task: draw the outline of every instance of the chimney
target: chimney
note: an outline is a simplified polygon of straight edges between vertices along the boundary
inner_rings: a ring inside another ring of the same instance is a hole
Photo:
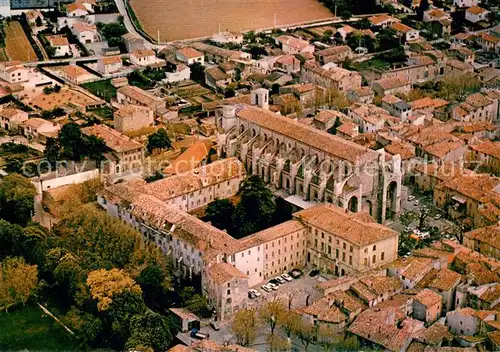
[[[267,89],[263,88],[259,88],[254,90],[251,92],[251,105],[254,105],[266,110],[270,109],[269,108],[269,92]]]

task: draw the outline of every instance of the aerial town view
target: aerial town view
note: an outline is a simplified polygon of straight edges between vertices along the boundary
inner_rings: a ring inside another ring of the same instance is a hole
[[[500,352],[500,1],[491,0],[0,0],[0,351],[255,352],[386,351],[395,352]]]

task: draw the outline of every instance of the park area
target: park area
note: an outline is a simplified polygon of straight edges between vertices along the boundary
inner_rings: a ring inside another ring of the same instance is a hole
[[[8,57],[11,61],[20,61],[24,62],[35,61],[37,60],[37,56],[30,43],[20,23],[16,21],[8,22],[8,25],[4,27],[5,37],[5,42],[6,46],[5,50]]]
[[[0,350],[5,351],[19,351],[23,350],[40,351],[73,351],[77,350],[77,342],[59,325],[52,318],[47,315],[34,303],[25,307],[21,307],[15,310],[0,313],[0,325],[2,329],[0,336]]]

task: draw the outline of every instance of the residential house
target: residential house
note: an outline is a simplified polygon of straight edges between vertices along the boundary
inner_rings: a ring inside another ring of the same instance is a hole
[[[477,40],[481,46],[483,50],[498,53],[500,53],[500,38],[494,35],[487,33],[481,32],[478,36]]]
[[[381,14],[383,15],[376,15],[368,18],[368,19],[374,27],[376,27],[387,28],[391,26],[395,23],[400,22],[398,19],[385,14]]]
[[[122,107],[114,113],[114,129],[124,134],[145,129],[154,125],[154,116],[153,111],[149,108],[144,106],[140,106],[129,104]]]
[[[189,80],[191,75],[191,69],[187,66],[183,64],[180,64],[175,66],[175,68],[173,72],[165,72],[166,78],[163,80],[169,83],[173,83],[182,81],[187,80]]]
[[[463,245],[468,248],[472,250],[487,256],[495,259],[500,260],[500,224],[496,223],[498,224],[473,230],[469,232],[464,233],[463,241]]]
[[[33,141],[38,141],[42,142],[47,139],[44,138],[44,134],[54,134],[54,137],[56,137],[59,131],[61,126],[55,123],[46,120],[41,118],[30,118],[21,123],[23,131],[24,136],[28,138],[28,140]]]
[[[217,67],[213,67],[205,70],[205,83],[209,86],[215,89],[220,89],[225,90],[228,84],[232,82],[231,76],[224,72],[221,68]]]
[[[439,8],[432,8],[424,12],[423,17],[423,21],[425,22],[429,22],[438,21],[446,19],[450,20],[450,15],[446,12],[443,10]]]
[[[475,166],[479,166],[482,170],[486,170],[491,173],[496,174],[500,174],[500,142],[483,141],[476,143],[469,143],[469,151],[468,160],[471,164]]]
[[[130,61],[133,65],[142,66],[150,66],[155,64],[161,60],[157,58],[155,52],[151,49],[145,49],[143,50],[139,50],[135,51],[130,54]]]
[[[350,47],[346,45],[339,46],[334,46],[315,52],[315,56],[318,62],[322,65],[332,62],[336,63],[341,62],[348,58],[352,57],[352,51]]]
[[[449,162],[439,165],[436,163],[423,163],[415,165],[414,171],[415,175],[414,179],[416,187],[420,190],[426,192],[432,191],[437,184],[454,177],[458,177],[460,175],[470,173],[470,171],[464,168],[462,164]]]
[[[265,56],[258,60],[254,60],[254,69],[261,72],[263,74],[268,74],[274,70],[276,63],[277,60],[283,56],[281,55],[277,56]],[[299,68],[300,70],[300,65]]]
[[[73,55],[72,54],[71,48],[68,40],[66,36],[64,35],[49,35],[45,37],[52,48],[54,48],[54,57],[69,56]]]
[[[346,40],[348,35],[356,31],[356,29],[351,26],[347,25],[341,26],[343,27],[338,28],[334,36],[337,38],[341,38],[344,42]]]
[[[332,67],[327,69],[320,66],[313,62],[306,62],[302,67],[300,81],[315,84],[327,88],[335,89],[342,92],[346,92],[350,90],[355,90],[361,88],[361,76],[359,73],[351,71],[338,67]]]
[[[453,0],[454,7],[455,6],[463,8],[468,8],[476,6],[479,4],[479,0]]]
[[[463,160],[467,151],[467,147],[463,141],[444,130],[431,126],[423,129],[419,132],[408,137],[407,140],[416,147],[416,156],[425,158],[428,160],[441,164],[447,162],[457,162]]]
[[[104,154],[107,162],[104,166],[103,171],[105,175],[113,176],[117,176],[136,172],[142,175],[143,170],[143,166],[145,149],[144,145],[130,138],[116,130],[103,124],[99,124],[83,128],[81,133],[87,136],[94,136],[102,139],[106,145],[108,152]]]
[[[426,322],[426,325],[430,325],[436,321],[441,316],[442,306],[442,297],[434,291],[427,289],[423,289],[414,296],[413,303],[413,318]]]
[[[452,333],[456,335],[461,335],[472,336],[477,334],[481,332],[482,330],[483,321],[490,321],[495,320],[496,312],[492,311],[479,311],[472,308],[467,307],[465,308],[461,308],[451,311],[446,314],[446,324],[449,328]]]
[[[81,2],[77,1],[76,2],[69,4],[66,8],[66,12],[68,17],[82,17],[88,15],[89,13],[87,9]]]
[[[458,44],[452,44],[452,45],[448,52],[450,55],[470,65],[473,65],[475,60],[475,52],[466,47]]]
[[[311,44],[307,41],[302,39],[287,35],[283,35],[276,38],[276,44],[280,45],[283,51],[287,54],[313,53],[314,53],[315,49],[314,45]]]
[[[348,116],[338,111],[334,110],[321,110],[313,117],[313,123],[314,127],[320,130],[326,131],[333,127],[337,123],[350,120]]]
[[[441,296],[442,300],[442,308],[444,313],[454,309],[456,290],[461,281],[462,277],[460,274],[446,267],[448,263],[447,260],[450,254],[448,251],[443,253],[438,253],[438,255],[442,255],[446,260],[445,266],[439,270],[433,269],[424,277],[417,287],[428,288]]]
[[[482,121],[493,122],[498,119],[499,107],[499,100],[497,96],[480,93],[476,93],[467,97],[463,103],[453,109],[452,115],[453,119],[463,122],[477,122]]]
[[[301,67],[300,62],[294,55],[288,54],[277,58],[275,62],[275,66],[278,70],[283,72],[289,75],[300,72]]]
[[[103,74],[110,74],[115,73],[121,70],[123,66],[122,60],[120,56],[113,56],[111,57],[105,57],[98,60],[98,65],[97,67],[99,72]]]
[[[385,95],[382,99],[382,108],[388,111],[391,115],[396,116],[400,118],[402,122],[408,122],[409,118],[412,113],[412,109],[410,105],[401,99],[395,96],[391,95]]]
[[[348,121],[347,121],[343,123],[336,129],[336,134],[340,137],[347,140],[351,140],[359,135],[359,126],[355,123]]]
[[[349,90],[346,94],[346,98],[352,103],[357,102],[365,104],[371,104],[373,101],[374,96],[374,92],[370,87],[364,86],[354,90]]]
[[[419,39],[419,31],[399,22],[395,22],[389,27],[391,28],[397,32],[398,36],[403,37],[405,42],[409,42],[414,41]]]
[[[391,78],[383,78],[372,82],[372,88],[375,92],[377,94],[381,96],[389,95],[393,95],[397,93],[401,93],[404,94],[408,93],[411,89],[411,85],[406,77],[395,77]]]
[[[189,47],[185,47],[180,49],[175,52],[176,59],[188,65],[191,65],[195,63],[198,63],[202,65],[204,64],[204,55],[197,50]]]
[[[97,30],[97,27],[93,24],[89,24],[85,22],[77,21],[72,25],[71,30],[72,32],[77,38],[81,43],[86,44],[94,43],[102,40]]]
[[[142,106],[145,106],[155,111],[165,107],[166,103],[164,100],[149,93],[137,87],[133,86],[125,86],[117,89],[117,100],[119,104],[130,104]]]
[[[0,127],[7,131],[16,131],[22,127],[22,123],[28,120],[28,113],[18,109],[12,108],[5,108],[0,111],[0,118],[1,120]]]
[[[489,14],[490,12],[487,10],[478,6],[472,6],[465,11],[465,19],[473,23],[484,21],[488,20]]]
[[[264,86],[271,88],[272,88],[272,86],[276,84],[280,86],[282,86],[288,83],[293,80],[293,77],[289,75],[282,72],[275,71],[268,75],[264,80]]]
[[[387,271],[387,276],[395,277],[399,279],[405,289],[413,289],[425,276],[429,272],[433,269],[433,260],[429,258],[423,258],[411,257],[406,260],[398,259],[386,265]]]
[[[226,320],[239,310],[246,308],[248,297],[248,276],[229,263],[221,262],[209,267],[206,273],[207,278],[206,283],[207,296],[209,297],[208,302],[211,306],[217,307],[217,318],[220,320]]]
[[[477,77],[478,77],[483,87],[499,87],[500,85],[500,69],[495,68],[491,67],[484,67],[486,68],[479,69],[477,73]]]
[[[250,53],[246,53],[241,51],[230,50],[207,44],[200,42],[194,42],[191,46],[195,49],[204,54],[204,60],[207,62],[215,63],[217,64],[229,61],[233,61],[239,63],[243,65],[252,65],[253,61]]]
[[[90,73],[83,68],[79,66],[75,65],[68,65],[63,67],[59,70],[61,77],[74,84],[80,85],[81,84],[92,81],[94,80],[95,76]]]
[[[447,75],[461,75],[467,73],[471,73],[474,71],[474,67],[471,64],[454,59],[448,59],[446,62],[446,66],[445,71]]]
[[[128,53],[131,53],[136,51],[145,49],[145,40],[142,38],[140,38],[131,33],[127,33],[122,36],[125,47],[126,48]]]
[[[229,43],[238,44],[242,44],[243,42],[243,34],[239,32],[235,32],[225,31],[224,32],[220,32],[213,35],[211,39],[214,42],[220,44],[225,44]]]
[[[22,65],[21,61],[11,61],[5,62],[0,63],[0,77],[5,81],[12,84],[17,83],[27,82],[29,79],[29,69]]]

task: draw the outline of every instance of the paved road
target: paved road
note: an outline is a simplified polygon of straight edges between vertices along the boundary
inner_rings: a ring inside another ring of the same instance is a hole
[[[161,49],[164,47],[162,46],[153,44],[148,41],[137,32],[130,18],[126,9],[126,6],[123,0],[115,0],[116,5],[120,13],[120,14],[123,18],[124,24],[128,32],[134,36],[145,40],[145,46],[149,49],[155,49],[153,48]]]

